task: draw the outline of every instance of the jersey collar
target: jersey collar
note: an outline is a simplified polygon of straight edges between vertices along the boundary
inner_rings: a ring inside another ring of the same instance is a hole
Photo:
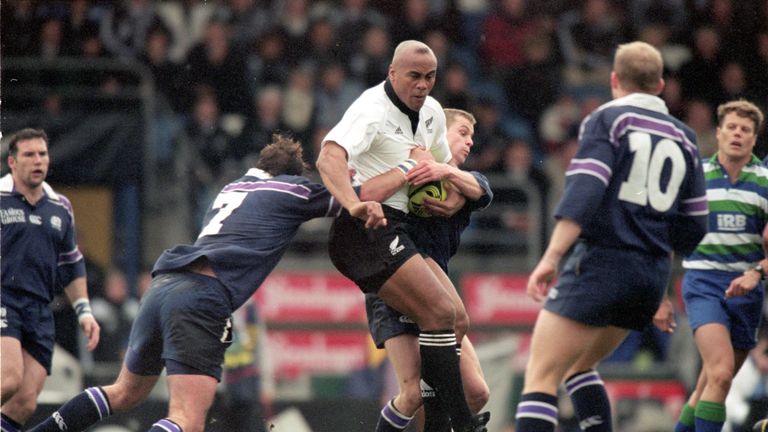
[[[387,79],[384,84],[384,89],[386,94],[392,103],[402,112],[409,118],[411,125],[413,134],[415,134],[418,126],[419,116],[419,112],[411,110],[404,102],[402,102],[396,94],[391,82]]]
[[[273,178],[273,176],[267,172],[262,170],[258,168],[251,168],[247,171],[246,176],[256,177],[260,179],[269,179]]]
[[[11,193],[17,192],[16,191],[14,183],[11,172],[0,178],[0,192]],[[47,182],[43,182],[43,187],[45,195],[54,200],[58,200],[58,196],[51,186]]]
[[[657,112],[664,114],[669,114],[668,108],[662,98],[646,93],[633,93],[606,103],[603,107],[616,106],[630,106]]]

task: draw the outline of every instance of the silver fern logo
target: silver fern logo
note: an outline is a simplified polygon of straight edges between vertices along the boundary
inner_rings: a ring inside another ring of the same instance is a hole
[[[396,236],[394,240],[390,243],[389,247],[391,255],[395,255],[402,251],[405,247],[405,246],[399,244],[399,236]]]

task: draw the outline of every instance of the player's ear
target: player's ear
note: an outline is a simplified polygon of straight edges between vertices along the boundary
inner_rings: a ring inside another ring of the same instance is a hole
[[[660,95],[663,91],[665,87],[665,80],[662,78],[660,78],[658,83],[657,86],[657,90],[655,93],[656,95]]]

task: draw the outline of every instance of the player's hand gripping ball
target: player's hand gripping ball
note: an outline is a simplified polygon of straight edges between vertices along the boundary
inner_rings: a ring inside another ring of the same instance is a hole
[[[409,199],[408,206],[409,212],[420,217],[429,217],[433,216],[429,212],[423,205],[424,199],[429,198],[444,201],[447,195],[445,186],[442,181],[433,181],[420,186],[410,185],[408,192]]]

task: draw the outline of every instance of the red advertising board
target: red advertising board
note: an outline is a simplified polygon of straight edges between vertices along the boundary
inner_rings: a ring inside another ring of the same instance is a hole
[[[542,305],[529,298],[526,294],[527,274],[492,274],[466,274],[461,280],[462,293],[472,324],[489,325],[495,325],[532,326]]]
[[[277,377],[293,378],[303,373],[319,372],[324,373],[347,373],[366,364],[369,345],[369,335],[364,331],[328,331],[270,330],[269,335],[269,347]]]
[[[255,294],[261,315],[267,322],[326,323],[365,323],[365,316],[364,296],[353,282],[337,273],[324,272],[314,273],[286,273],[276,272],[269,276]]]

